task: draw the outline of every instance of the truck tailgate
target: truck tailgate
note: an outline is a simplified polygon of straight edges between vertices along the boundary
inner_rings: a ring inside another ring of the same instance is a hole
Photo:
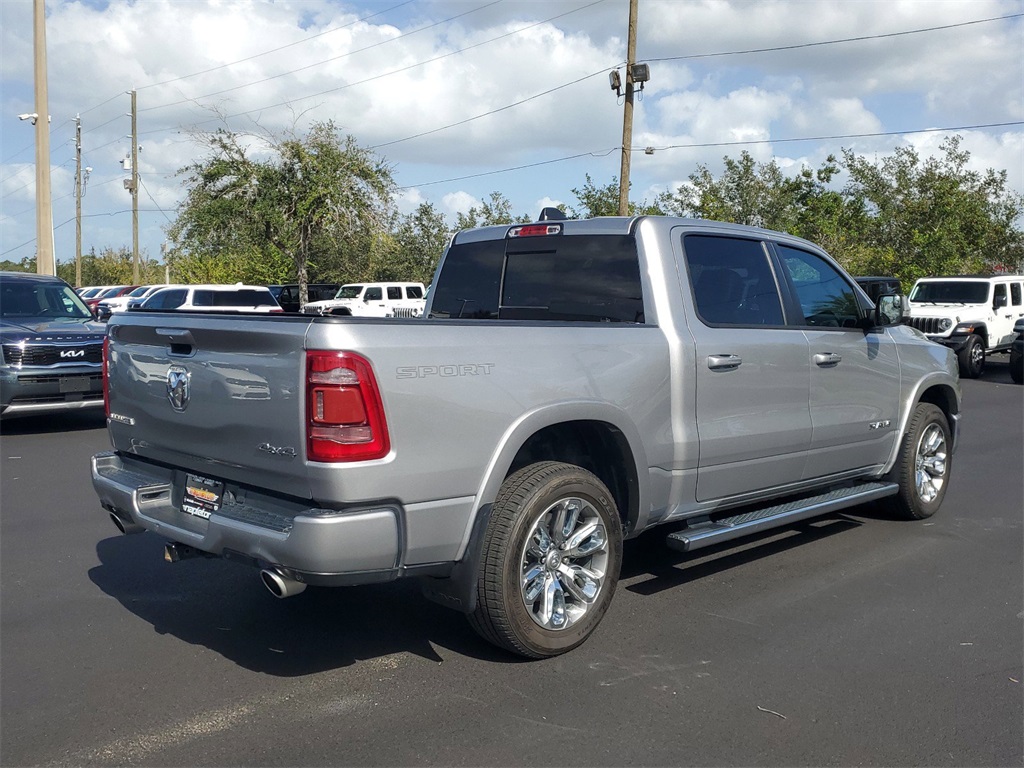
[[[110,435],[116,450],[192,470],[204,476],[249,484],[291,495],[309,498],[309,485],[303,465],[304,338],[310,320],[300,317],[215,316],[194,314],[128,313],[116,316],[110,327],[109,367]]]

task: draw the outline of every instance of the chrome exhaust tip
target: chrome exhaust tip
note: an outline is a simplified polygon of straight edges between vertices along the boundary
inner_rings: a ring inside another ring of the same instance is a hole
[[[260,575],[263,582],[267,589],[276,597],[282,599],[296,595],[305,590],[307,585],[304,583],[287,577],[276,571],[268,569],[260,570]]]

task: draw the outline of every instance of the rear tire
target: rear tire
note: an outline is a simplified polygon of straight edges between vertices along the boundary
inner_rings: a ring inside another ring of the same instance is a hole
[[[891,513],[902,519],[917,520],[928,518],[937,511],[945,495],[952,466],[952,443],[950,430],[945,415],[937,406],[926,403],[918,403],[908,424],[896,463],[885,479],[891,482],[896,482],[901,486],[897,495],[885,498],[882,503]]]
[[[985,353],[984,346],[980,337],[976,335],[971,335],[965,346],[958,354],[959,369],[961,377],[976,379],[980,377],[984,371],[985,365]]]
[[[617,508],[608,489],[595,475],[577,466],[555,462],[540,462],[522,469],[506,479],[496,499],[484,538],[482,555],[477,577],[477,607],[469,617],[470,624],[485,640],[519,655],[536,659],[562,654],[582,644],[598,626],[614,595],[622,558],[622,527]]]

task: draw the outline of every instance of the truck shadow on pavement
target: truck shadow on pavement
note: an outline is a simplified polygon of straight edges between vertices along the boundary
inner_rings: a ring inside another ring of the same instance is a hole
[[[675,529],[668,525],[657,528],[626,543],[621,579],[632,581],[625,589],[640,595],[652,595],[795,548],[859,527],[861,522],[841,513],[813,519],[690,552],[681,552],[668,549],[664,538]],[[858,516],[885,515],[870,504],[857,507]]]
[[[522,661],[479,639],[461,614],[430,602],[420,594],[418,583],[410,579],[386,584],[339,588],[308,588],[303,593],[283,600],[273,597],[262,584],[257,569],[219,559],[196,558],[173,564],[163,562],[163,538],[147,533],[113,537],[99,541],[96,548],[101,565],[89,570],[89,578],[106,594],[118,600],[128,610],[153,626],[156,633],[171,635],[191,644],[201,645],[250,670],[281,677],[298,676],[349,666],[358,662],[405,652],[439,663],[444,660],[435,647],[482,660],[506,663]]]
[[[102,409],[90,409],[85,411],[64,413],[29,415],[7,418],[0,422],[0,434],[8,435],[52,434],[57,433],[102,429],[106,428],[106,420]]]

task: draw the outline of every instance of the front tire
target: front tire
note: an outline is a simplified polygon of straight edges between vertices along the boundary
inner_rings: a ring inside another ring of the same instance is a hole
[[[927,403],[919,403],[912,414],[896,463],[885,479],[898,483],[900,487],[899,493],[884,500],[885,506],[896,516],[904,519],[917,520],[928,518],[937,511],[945,495],[952,466],[952,443],[950,429],[945,415],[937,406]]]
[[[971,335],[965,346],[958,354],[959,369],[961,377],[976,379],[982,375],[985,367],[985,353],[984,346],[980,337],[976,335]]]
[[[554,462],[540,462],[524,468],[506,479],[493,506],[484,539],[482,556],[477,576],[477,607],[469,617],[471,625],[484,639],[521,656],[537,659],[563,654],[583,643],[593,632],[608,609],[617,584],[622,554],[622,525],[610,492],[595,475],[577,466]]]

